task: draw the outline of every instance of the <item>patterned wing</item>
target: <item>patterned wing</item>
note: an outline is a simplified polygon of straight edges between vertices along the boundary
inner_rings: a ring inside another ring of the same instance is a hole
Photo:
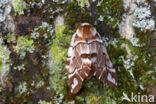
[[[92,67],[94,71],[94,76],[95,76],[99,79],[104,83],[106,83],[110,86],[113,87],[117,86],[117,78],[116,71],[113,67],[112,63],[107,53],[106,49],[103,44],[99,43],[98,42],[96,46],[99,47],[97,53],[97,58],[95,62],[97,63],[93,64],[92,63]]]
[[[87,57],[86,52],[90,51],[89,50],[89,46],[84,42],[85,43],[80,43],[75,45],[73,44],[77,41],[75,41],[77,37],[75,33],[75,35],[73,37],[70,48],[69,47],[68,54],[67,63],[66,68],[69,73],[69,86],[71,90],[71,93],[75,94],[80,90],[82,85],[82,81],[90,76],[91,65],[91,61],[87,58],[85,57]]]
[[[107,53],[106,49],[103,44],[102,40],[99,34],[100,33],[97,33],[95,28],[91,25],[87,23],[85,23],[78,27],[77,32],[73,35],[71,43],[69,48],[68,53],[66,68],[69,73],[69,85],[71,93],[75,94],[81,89],[82,83],[84,79],[88,79],[93,76],[95,76],[100,79],[103,83],[107,83],[108,85],[113,87],[117,86],[117,78],[115,69],[113,69],[113,66]]]

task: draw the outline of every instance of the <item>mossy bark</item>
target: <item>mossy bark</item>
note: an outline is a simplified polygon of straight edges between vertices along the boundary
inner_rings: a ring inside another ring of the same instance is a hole
[[[3,66],[8,65],[10,69],[6,73],[0,84],[0,103],[5,104],[21,104],[25,103],[32,104],[74,104],[120,104],[127,103],[125,104],[139,103],[137,102],[129,102],[125,100],[121,100],[124,92],[129,98],[132,92],[135,94],[146,95],[151,94],[156,96],[154,91],[155,87],[155,81],[156,59],[154,59],[155,55],[155,43],[153,42],[154,38],[154,30],[150,29],[141,30],[141,29],[132,25],[133,21],[131,17],[135,11],[134,7],[135,2],[131,2],[133,5],[125,7],[126,3],[119,0],[65,0],[23,0],[20,5],[9,5],[12,6],[12,11],[8,13],[5,20],[0,22],[1,23],[0,32],[0,37],[2,40],[1,47],[6,47],[8,50],[8,54],[9,58],[6,63],[0,58],[0,68],[2,69]],[[103,38],[105,44],[110,57],[117,72],[118,80],[118,84],[117,88],[111,88],[103,84],[97,78],[92,78],[83,82],[82,88],[78,94],[74,95],[70,94],[68,83],[68,74],[65,69],[65,61],[67,56],[67,52],[71,38],[77,27],[81,22],[87,22],[94,25]],[[155,9],[152,5],[153,1],[147,1],[147,5],[151,5],[151,10]],[[0,7],[4,11],[8,4],[3,3]],[[5,51],[0,50],[0,53],[5,53]],[[128,23],[123,20],[129,20]],[[23,8],[20,6],[24,4]],[[154,12],[152,12],[151,19]]]

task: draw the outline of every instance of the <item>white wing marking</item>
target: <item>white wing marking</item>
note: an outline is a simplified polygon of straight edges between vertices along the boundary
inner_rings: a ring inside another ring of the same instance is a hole
[[[100,80],[102,76],[104,71],[106,71],[106,70],[105,66],[102,70],[102,72],[99,77]]]
[[[108,73],[107,79],[111,82],[115,84],[116,86],[116,82],[115,79],[110,75],[112,74]]]
[[[95,76],[96,74],[96,70],[93,75]]]
[[[93,64],[95,62],[97,58],[96,57],[92,57],[91,60]]]
[[[95,37],[96,34],[97,33],[95,28],[91,28],[90,30]]]
[[[78,85],[78,80],[75,78],[74,78],[72,86],[72,90],[73,89]]]
[[[82,23],[81,26],[90,25],[89,23]]]
[[[76,34],[76,31],[72,37],[72,39],[70,45],[73,47],[74,42]]]
[[[68,57],[71,57],[73,54],[73,50],[71,46],[68,51]]]
[[[91,60],[90,60],[87,58],[82,58],[83,65],[84,64],[92,65],[91,64]]]
[[[79,37],[82,37],[83,33],[83,27],[81,33],[79,29],[78,28],[76,32]]]

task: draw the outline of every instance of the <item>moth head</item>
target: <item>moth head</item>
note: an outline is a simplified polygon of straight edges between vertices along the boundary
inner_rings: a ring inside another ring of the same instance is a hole
[[[76,32],[78,36],[83,38],[95,36],[97,32],[95,27],[92,25],[88,23],[82,23],[78,28]]]

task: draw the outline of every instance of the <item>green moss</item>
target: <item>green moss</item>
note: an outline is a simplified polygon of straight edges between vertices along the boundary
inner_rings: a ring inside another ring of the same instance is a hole
[[[67,92],[67,84],[68,84],[67,80],[67,76],[65,68],[65,62],[69,45],[70,44],[71,36],[70,34],[69,36],[69,30],[67,34],[66,32],[67,28],[64,26],[58,26],[57,28],[57,32],[56,37],[53,42],[52,47],[52,53],[54,57],[54,61],[52,70],[51,71],[51,83],[55,92],[56,92],[56,96],[63,93],[63,95],[65,94],[66,96]]]
[[[55,0],[58,2],[48,1],[40,7],[37,5],[42,2],[38,0],[26,0],[22,1],[16,0],[14,4],[14,7],[16,14],[23,14],[23,12],[27,8],[25,2],[32,8],[33,14],[34,16],[38,16],[41,18],[46,17],[47,23],[43,22],[41,26],[36,27],[31,34],[27,34],[24,36],[20,36],[9,33],[5,38],[8,46],[13,45],[14,51],[12,50],[13,56],[13,64],[10,69],[16,68],[19,70],[11,70],[9,77],[12,82],[14,87],[20,88],[20,91],[15,93],[16,89],[6,94],[7,103],[34,103],[33,100],[40,101],[37,103],[46,104],[51,102],[61,104],[61,103],[86,104],[94,104],[98,103],[103,104],[131,104],[131,102],[123,101],[122,98],[124,92],[129,96],[131,96],[131,92],[144,94],[148,94],[145,89],[147,88],[151,89],[154,84],[154,76],[155,70],[154,65],[156,62],[152,57],[155,53],[154,50],[150,51],[146,51],[151,47],[150,41],[152,40],[152,31],[141,31],[135,28],[135,32],[134,36],[139,39],[138,44],[146,44],[140,47],[135,46],[131,41],[125,39],[121,39],[120,35],[118,31],[118,25],[121,21],[122,15],[125,12],[123,8],[123,1],[119,0],[97,0],[98,4],[89,1],[91,7],[84,7],[89,0],[75,0],[71,2],[67,5],[67,3],[63,4],[61,0]],[[92,77],[92,78],[83,82],[82,88],[79,93],[70,98],[67,73],[65,69],[65,63],[67,55],[68,47],[69,47],[72,35],[76,30],[77,26],[83,22],[88,22],[94,25],[102,37],[107,37],[106,46],[108,53],[117,72],[118,80],[118,84],[117,88],[112,88],[107,86],[102,83],[96,78]],[[49,23],[52,23],[53,24],[55,16],[64,13],[65,21],[66,26],[58,26],[56,35],[53,34],[53,28]],[[52,69],[48,69],[47,65],[48,61],[48,53],[50,48],[52,48],[53,62]],[[1,55],[5,56],[6,60],[10,60],[10,53],[6,52],[3,43],[0,47],[0,57]],[[53,93],[46,99],[42,98],[35,99],[34,96],[40,97],[40,95],[48,96],[47,92]],[[128,53],[126,48],[122,46],[124,44],[128,47],[133,57],[131,58],[127,57]],[[4,67],[3,60],[0,58],[0,68]],[[17,55],[25,56],[22,59],[16,56],[14,53],[15,51]],[[32,2],[36,2],[37,7],[32,6]],[[33,45],[35,51],[29,51]],[[24,70],[20,70],[22,65],[24,65]],[[126,63],[130,67],[126,68]],[[47,91],[45,95],[43,90]],[[94,5],[96,8],[94,11]],[[143,88],[140,87],[141,84]],[[133,58],[136,56],[136,59]],[[49,98],[47,102],[46,100]],[[60,9],[65,8],[62,10]]]
[[[100,6],[97,6],[96,8],[100,17],[100,15],[103,16],[104,20],[103,21],[107,24],[111,25],[113,29],[117,28],[117,25],[118,23],[121,19],[123,12],[124,14],[123,4],[121,0],[108,0],[110,1],[106,0],[103,0],[103,1]]]
[[[66,28],[63,26],[59,26],[57,27],[57,31],[56,38],[54,40],[52,47],[52,52],[54,56],[54,60],[55,59],[59,61],[65,61],[67,55],[68,47],[70,43],[71,37],[71,35],[65,34],[64,33],[64,32]]]

